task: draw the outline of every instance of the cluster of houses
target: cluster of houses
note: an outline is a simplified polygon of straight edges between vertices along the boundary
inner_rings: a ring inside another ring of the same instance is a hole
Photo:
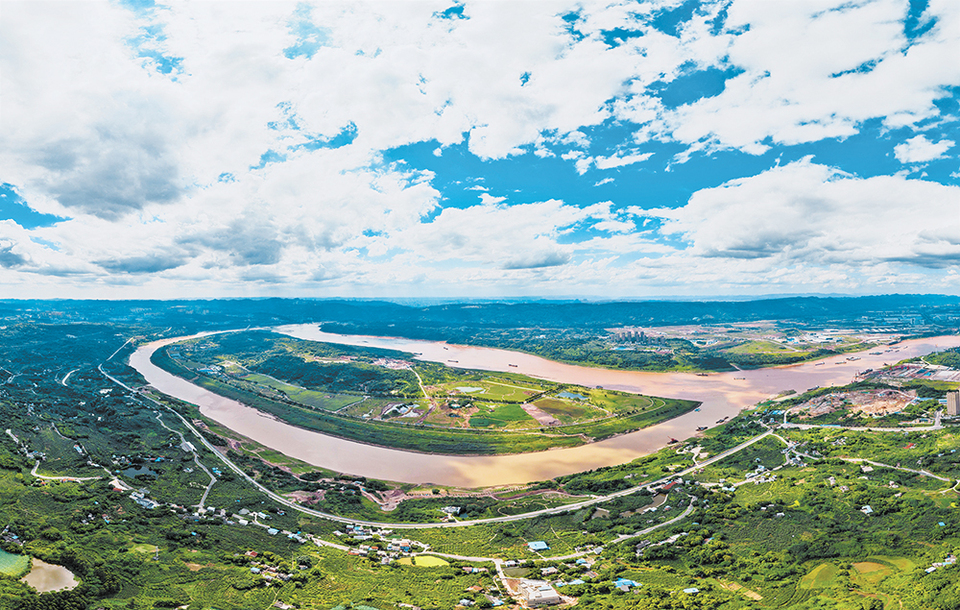
[[[361,544],[348,552],[352,555],[364,555],[369,556],[373,554],[380,558],[381,564],[389,564],[402,556],[417,552],[427,551],[431,547],[427,544],[393,535],[393,529],[371,528],[360,525],[346,524],[344,528],[346,532],[338,530],[333,533],[339,537],[348,537],[357,542],[378,541],[378,544]]]
[[[679,539],[688,535],[688,532],[681,532],[656,543],[654,543],[645,539],[638,542],[635,546],[635,553],[636,557],[641,558],[644,556],[646,548],[649,547],[662,546],[675,544]],[[703,544],[706,544],[713,540],[713,538],[707,538]]]
[[[278,579],[285,582],[290,580],[293,575],[285,572],[280,571],[278,567],[265,563],[257,561],[252,561],[250,565],[250,572],[261,576],[264,580],[271,581]],[[248,551],[245,555],[252,558],[258,557],[257,551]]]
[[[520,579],[516,588],[516,594],[526,607],[532,608],[571,602],[572,598],[567,597],[558,591],[567,586],[584,584],[589,581],[595,581],[600,575],[590,569],[591,565],[587,560],[582,558],[577,560],[576,565],[587,571],[583,574],[583,578],[576,578],[568,582],[559,581]],[[641,587],[643,583],[624,577],[617,577],[611,582],[614,588],[625,593]],[[541,576],[546,577],[558,572],[556,567],[541,568]],[[683,592],[692,595],[699,593],[699,588],[683,588]],[[672,537],[660,544],[672,543],[687,533],[683,533]],[[643,547],[649,545],[649,541],[645,541],[637,547]],[[567,567],[575,567],[569,563]]]
[[[136,503],[146,509],[154,509],[160,506],[160,503],[146,497],[147,492],[144,488],[140,490],[130,493],[130,498]]]
[[[8,525],[0,533],[0,540],[7,542],[14,543],[21,546],[23,545],[23,541],[21,540],[19,536],[12,531]]]
[[[566,586],[583,584],[587,581],[580,578],[575,578],[569,581],[560,580],[555,577],[561,571],[555,566],[540,567],[540,579],[521,578],[516,580],[514,593],[528,608],[559,604],[571,601],[570,597],[565,597],[557,591]],[[591,580],[600,577],[597,573],[590,570],[593,562],[584,558],[577,558],[574,563],[564,564],[566,568],[585,570],[582,577]],[[546,550],[550,548],[541,540],[528,543],[532,550]],[[503,567],[510,568],[525,565],[527,560],[509,560],[503,563]]]
[[[952,554],[951,554],[941,562],[936,562],[932,563],[930,567],[925,570],[926,573],[931,573],[935,571],[939,568],[953,565],[957,562],[957,558]]]

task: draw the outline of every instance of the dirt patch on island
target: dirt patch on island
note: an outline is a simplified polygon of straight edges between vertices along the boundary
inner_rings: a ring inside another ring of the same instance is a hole
[[[561,423],[559,420],[532,404],[524,404],[520,406],[525,412],[535,419],[536,419],[539,424],[545,426],[555,426]]]

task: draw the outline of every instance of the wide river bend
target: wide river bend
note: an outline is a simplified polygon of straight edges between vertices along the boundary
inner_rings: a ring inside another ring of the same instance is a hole
[[[393,481],[471,487],[520,484],[627,462],[662,448],[671,438],[684,439],[694,435],[698,426],[713,426],[719,418],[734,416],[742,409],[786,390],[801,392],[814,387],[849,383],[858,371],[960,345],[960,336],[944,336],[906,341],[861,352],[798,365],[700,376],[686,373],[648,373],[569,365],[513,351],[405,339],[324,333],[314,324],[273,327],[274,332],[303,339],[339,344],[393,349],[417,354],[417,358],[463,368],[519,373],[559,382],[602,387],[650,395],[702,401],[701,409],[649,428],[580,447],[533,453],[495,456],[464,456],[425,454],[385,448],[346,440],[291,426],[242,403],[218,395],[160,369],[150,362],[150,356],[161,347],[190,337],[164,339],[141,346],[130,356],[130,363],[156,390],[198,406],[202,414],[261,444],[308,463],[343,473]]]

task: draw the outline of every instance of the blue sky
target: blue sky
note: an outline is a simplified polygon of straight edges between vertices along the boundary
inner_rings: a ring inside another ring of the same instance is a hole
[[[0,286],[9,297],[413,296],[573,296],[619,298],[807,293],[960,292],[960,133],[960,5],[952,0],[636,2],[277,2],[168,4],[145,0],[95,3],[9,2],[0,20],[3,108],[0,124]]]

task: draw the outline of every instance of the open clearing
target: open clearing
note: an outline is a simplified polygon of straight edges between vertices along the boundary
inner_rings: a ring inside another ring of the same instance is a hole
[[[889,566],[884,564],[868,561],[855,563],[851,564],[858,574],[858,580],[862,580],[868,583],[873,584],[879,583],[883,579],[892,574],[894,570]]]
[[[749,589],[738,583],[727,581],[718,581],[721,586],[726,589],[740,594],[754,601],[759,601],[764,598],[758,593]]]
[[[403,565],[410,565],[420,567],[441,567],[449,565],[450,563],[438,557],[430,555],[417,555],[419,556],[408,557],[404,557],[398,560],[397,563]]]
[[[829,563],[819,565],[801,579],[800,583],[800,587],[805,589],[816,588],[824,588],[832,586],[836,581],[836,577],[839,571],[838,567]]]
[[[286,383],[266,375],[253,373],[242,376],[244,380],[272,388],[281,392],[292,401],[316,408],[334,411],[340,409],[349,404],[358,402],[361,398],[357,396],[310,390],[292,384]]]

